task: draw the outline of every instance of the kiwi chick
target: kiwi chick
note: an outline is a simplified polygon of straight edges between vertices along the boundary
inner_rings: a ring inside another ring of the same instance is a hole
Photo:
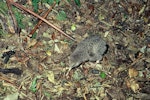
[[[68,74],[69,72],[69,71],[73,68],[77,67],[84,62],[89,61],[93,61],[91,62],[95,61],[102,60],[102,57],[105,52],[107,49],[106,42],[102,39],[101,39],[99,35],[93,35],[91,36],[90,36],[86,38],[78,44],[76,48],[72,54],[70,55],[69,62],[69,67]]]

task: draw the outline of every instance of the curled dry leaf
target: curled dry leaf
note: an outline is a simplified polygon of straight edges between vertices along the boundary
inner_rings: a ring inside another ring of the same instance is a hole
[[[128,88],[131,88],[132,92],[133,90],[135,94],[139,89],[140,88],[138,83],[133,79],[129,79],[131,80],[127,80],[126,83]]]
[[[137,84],[134,80],[131,84],[131,88],[134,92],[138,92],[137,91],[139,88],[139,84]]]
[[[29,48],[33,46],[37,43],[37,40],[35,39],[31,39],[33,40],[28,40],[27,44],[27,48]]]
[[[138,75],[138,71],[136,69],[132,68],[130,68],[128,72],[130,78],[135,77]]]

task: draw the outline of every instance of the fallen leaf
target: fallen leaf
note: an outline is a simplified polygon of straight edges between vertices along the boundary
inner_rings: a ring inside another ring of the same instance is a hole
[[[36,92],[37,90],[36,86],[37,84],[37,78],[35,77],[32,82],[31,87],[30,85],[30,89],[32,92]]]
[[[48,56],[51,56],[52,54],[50,50],[47,50],[46,53]]]
[[[104,34],[104,37],[107,37],[110,32],[108,31],[107,30]]]
[[[54,89],[53,87],[51,91],[56,93],[57,95],[61,95],[65,89],[66,88],[64,88],[60,85],[56,85],[55,87],[54,85]]]
[[[128,72],[130,78],[135,77],[138,75],[138,71],[136,69],[132,68],[130,68]]]
[[[126,81],[126,83],[128,88],[131,88],[132,92],[133,90],[135,94],[139,89],[139,85],[133,78]]]
[[[104,19],[106,17],[104,15],[100,13],[98,17],[98,18],[100,21]]]
[[[105,72],[101,72],[100,75],[100,76],[102,79],[106,78],[106,76]]]
[[[80,72],[75,71],[74,75],[73,73],[73,77],[75,80],[79,80],[84,77],[83,76]]]
[[[72,82],[68,82],[63,85],[67,86],[73,86],[73,83]]]
[[[56,51],[58,53],[63,53],[62,49],[61,51],[57,44],[55,44],[54,51]]]
[[[4,100],[18,100],[19,93],[18,92],[16,93],[10,94],[5,97]]]
[[[76,5],[80,7],[81,5],[80,0],[74,0],[76,4]]]
[[[71,30],[74,31],[76,30],[76,25],[74,24],[71,25]]]
[[[139,84],[134,81],[131,83],[131,88],[134,92],[135,94],[139,88]]]
[[[37,40],[35,39],[31,39],[29,40],[28,40],[27,44],[27,48],[29,48],[33,46],[37,43]]]
[[[60,21],[66,20],[66,16],[67,17],[65,12],[63,11],[61,11],[57,14],[56,19]]]
[[[53,71],[48,71],[47,75],[45,76],[47,76],[49,81],[55,84],[54,74]]]

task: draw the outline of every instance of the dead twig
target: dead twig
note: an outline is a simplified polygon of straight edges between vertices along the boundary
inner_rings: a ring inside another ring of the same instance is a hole
[[[16,86],[15,83],[16,80],[11,80],[11,79],[4,76],[0,75],[0,80],[3,80],[10,84],[14,86]]]
[[[6,0],[7,8],[8,6],[8,11],[11,17],[14,27],[14,28],[15,33],[19,31],[17,31],[18,27],[17,29],[18,26],[15,18],[11,8],[10,1],[11,0]]]
[[[29,35],[33,35],[36,30],[41,24],[43,21],[41,19],[36,25],[32,31],[31,31]],[[46,18],[47,17],[49,13],[56,4],[56,3],[52,5],[47,11],[44,15],[44,16],[41,17]]]
[[[27,12],[40,19],[49,25],[53,28],[57,30],[57,31],[61,33],[65,36],[69,38],[74,41],[77,41],[75,39],[64,32],[56,26],[49,22],[48,21],[37,14],[33,12],[28,9],[27,9],[24,7],[12,1],[10,1],[11,4],[18,8]]]

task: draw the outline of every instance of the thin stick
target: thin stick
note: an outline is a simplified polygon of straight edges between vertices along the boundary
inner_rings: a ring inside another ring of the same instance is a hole
[[[49,25],[55,29],[59,32],[63,34],[65,36],[73,40],[73,41],[77,41],[75,39],[67,34],[57,27],[49,22],[48,21],[37,14],[33,12],[28,9],[27,9],[24,7],[14,2],[10,2],[10,3],[18,8],[27,12],[33,15],[34,16],[35,16],[40,19],[42,20]]]
[[[8,0],[6,0],[7,6],[9,10],[10,15],[12,19],[14,25],[14,29],[16,33],[17,32],[17,28],[18,26],[16,20],[12,11],[10,3],[12,3]]]
[[[13,85],[14,86],[15,86],[15,82],[14,81],[16,80],[12,80],[4,76],[0,75],[0,81],[1,79]]]
[[[41,19],[36,25],[32,31],[31,31],[29,35],[35,34],[34,33],[39,26],[40,26],[43,21]],[[48,9],[44,15],[44,16],[41,17],[46,18],[47,17],[49,13],[55,5],[57,3],[54,4]]]

